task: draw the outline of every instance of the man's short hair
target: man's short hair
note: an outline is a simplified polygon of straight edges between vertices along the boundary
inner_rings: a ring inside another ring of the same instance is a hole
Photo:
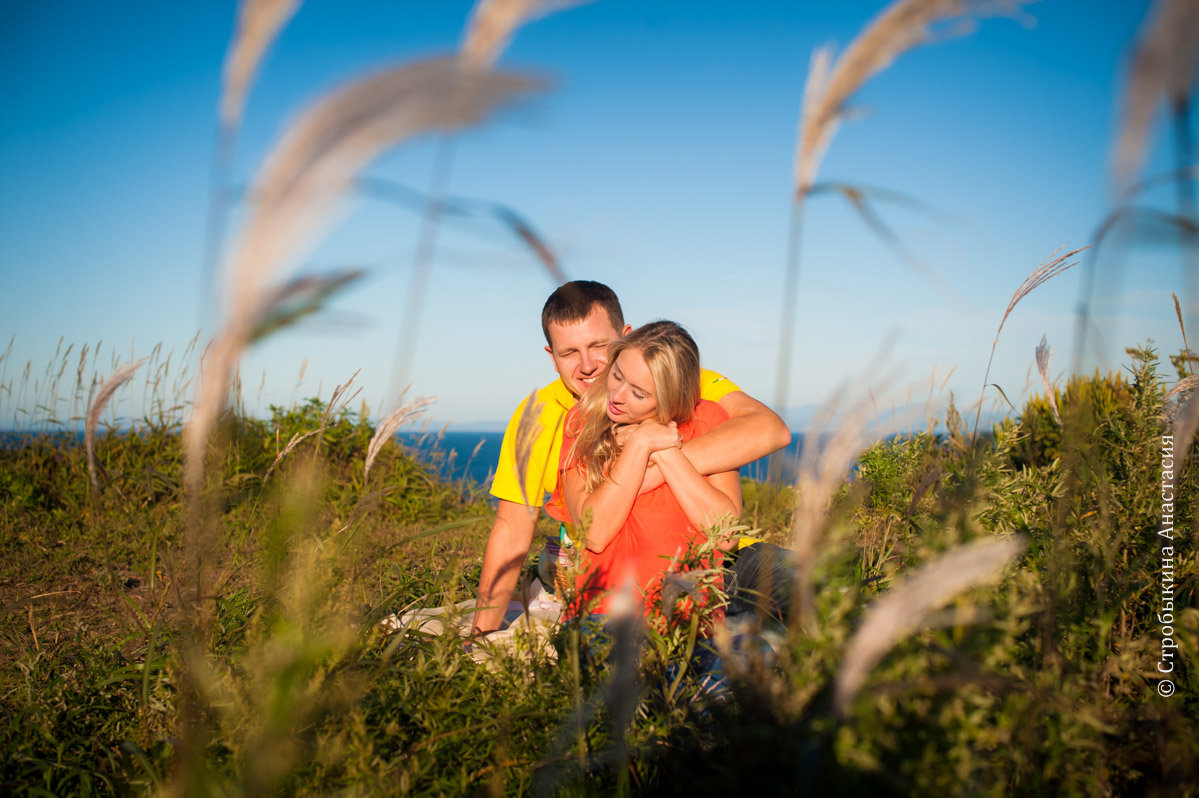
[[[541,320],[543,332],[548,344],[552,344],[549,338],[548,330],[550,323],[565,324],[581,322],[590,314],[595,306],[601,306],[608,316],[614,329],[619,333],[624,327],[623,313],[618,299],[614,291],[602,283],[586,280],[578,280],[564,283],[551,294],[543,307]]]

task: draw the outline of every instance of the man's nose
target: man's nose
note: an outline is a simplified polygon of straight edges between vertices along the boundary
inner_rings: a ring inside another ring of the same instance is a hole
[[[596,371],[602,365],[597,357],[586,350],[582,351],[580,365],[580,370],[585,374],[590,374]]]

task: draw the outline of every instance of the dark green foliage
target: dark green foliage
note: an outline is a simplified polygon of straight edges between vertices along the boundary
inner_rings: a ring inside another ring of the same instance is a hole
[[[704,610],[641,631],[616,633],[616,652],[567,626],[555,637],[557,659],[499,659],[484,667],[473,662],[457,636],[382,635],[374,622],[406,607],[450,604],[472,597],[491,514],[475,487],[444,483],[394,445],[386,446],[364,484],[361,465],[372,430],[358,415],[314,400],[261,421],[227,415],[214,448],[223,492],[221,561],[214,564],[215,609],[208,630],[201,761],[189,770],[192,789],[260,794],[415,793],[730,795],[752,787],[765,794],[1195,794],[1199,712],[1196,514],[1199,474],[1192,461],[1176,478],[1173,588],[1177,694],[1167,700],[1154,695],[1161,638],[1161,441],[1168,413],[1154,352],[1131,349],[1128,375],[1073,380],[1060,395],[1061,427],[1042,398],[1031,399],[1019,417],[975,441],[952,412],[945,437],[920,434],[879,442],[860,454],[855,475],[836,497],[813,571],[816,604],[809,619],[780,632],[777,663],[726,664],[728,694],[717,701],[697,664],[718,642],[704,640]],[[177,425],[163,424],[144,432],[101,435],[96,448],[106,475],[99,493],[90,493],[82,449],[72,438],[43,439],[0,452],[0,633],[4,654],[0,678],[0,779],[18,793],[125,793],[151,790],[171,777],[186,731],[179,723],[177,690],[183,676],[176,569],[183,502]],[[969,540],[1013,532],[1027,537],[1027,550],[1000,582],[968,593],[884,656],[844,718],[833,712],[832,693],[850,638],[873,602],[918,566]],[[795,490],[744,482],[745,523],[772,543],[789,543]],[[635,661],[618,652],[633,641],[641,653]],[[289,440],[322,429],[283,455]]]
[[[1097,435],[1102,439],[1108,436],[1111,422],[1129,409],[1128,405],[1132,401],[1128,386],[1119,374],[1101,375],[1097,370],[1092,377],[1072,376],[1063,390],[1055,389],[1056,402],[1064,424],[1068,421],[1080,434]],[[1019,418],[1020,438],[1012,454],[1013,465],[1043,467],[1062,456],[1063,427],[1054,417],[1049,400],[1044,396],[1035,396],[1026,403]]]

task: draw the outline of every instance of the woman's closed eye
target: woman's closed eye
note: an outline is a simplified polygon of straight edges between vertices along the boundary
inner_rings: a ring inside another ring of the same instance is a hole
[[[630,385],[630,391],[636,400],[644,400],[647,395]],[[625,382],[623,373],[621,372],[619,368],[614,366],[613,372],[616,382],[621,383]]]

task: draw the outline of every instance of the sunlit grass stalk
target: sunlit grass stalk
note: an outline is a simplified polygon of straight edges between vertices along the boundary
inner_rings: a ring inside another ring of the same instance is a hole
[[[834,684],[834,701],[837,712],[844,715],[874,666],[898,641],[925,623],[931,613],[965,590],[995,578],[1024,548],[1026,542],[1020,536],[976,541],[948,552],[906,577],[893,587],[869,608],[858,629],[848,643]]]
[[[1006,0],[1002,2],[971,2],[967,0],[895,0],[871,20],[834,63],[832,47],[822,47],[813,52],[804,88],[794,164],[792,212],[784,274],[783,295],[775,405],[779,412],[785,412],[788,404],[800,268],[800,244],[805,201],[813,190],[821,162],[856,93],[870,78],[889,67],[904,52],[934,40],[932,26],[953,21],[960,23],[957,29],[940,33],[963,33],[976,16],[1016,11],[1024,0]],[[776,479],[781,468],[781,459],[772,457],[770,473]]]
[[[100,384],[93,401],[90,397],[85,428],[85,448],[88,464],[89,477],[93,491],[98,492],[100,487],[99,478],[100,467],[95,454],[96,429],[100,415],[118,389],[129,380],[137,369],[148,359],[143,358],[121,368]]]
[[[1196,182],[1194,178],[1179,180],[1176,184],[1178,215],[1186,223],[1179,225],[1181,266],[1184,294],[1190,307],[1199,304],[1199,213],[1196,202]],[[1174,151],[1176,167],[1195,166],[1191,127],[1193,105],[1187,92],[1180,92],[1174,97],[1171,110],[1174,127]],[[1195,27],[1199,30],[1199,15],[1194,16]],[[1184,355],[1189,354],[1184,337]],[[1175,298],[1176,309],[1179,313],[1181,327],[1181,313]],[[1199,39],[1195,39],[1195,47],[1199,49]]]
[[[421,414],[427,407],[433,403],[434,399],[429,397],[420,397],[408,403],[401,403],[379,422],[375,433],[369,443],[363,469],[364,490],[372,466],[376,458],[386,443],[393,440],[396,433],[401,427]]]
[[[455,137],[443,134],[437,141],[426,209],[423,215],[416,249],[414,255],[399,335],[393,376],[390,391],[394,395],[409,382],[433,262],[435,255],[443,201],[448,189],[456,147]]]
[[[1059,256],[1060,247],[1048,259],[1031,272],[1016,290],[1003,314],[995,335],[985,371],[976,414],[971,435],[976,438],[990,371],[1000,335],[1006,321],[1018,303],[1035,289],[1054,277],[1077,265],[1077,261],[1069,262],[1070,258],[1088,248],[1086,247],[1075,249]]]
[[[426,206],[420,227],[397,345],[397,353],[390,391],[394,395],[409,382],[437,244],[437,238],[457,146],[455,135],[449,134],[438,137]],[[570,0],[479,0],[472,9],[459,54],[462,63],[472,69],[485,70],[493,67],[517,28],[527,21],[573,4]]]

